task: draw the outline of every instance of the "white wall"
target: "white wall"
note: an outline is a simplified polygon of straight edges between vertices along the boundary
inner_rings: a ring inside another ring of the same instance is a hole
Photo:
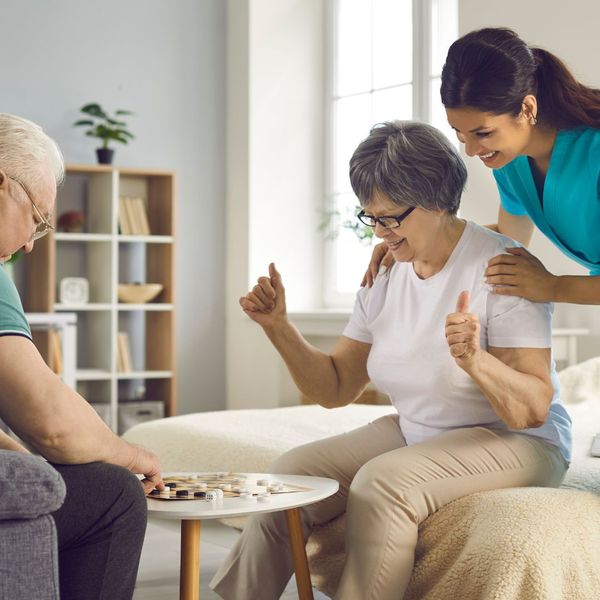
[[[501,2],[482,2],[478,0],[459,0],[459,30],[460,36],[472,30],[488,26],[504,26],[513,28],[528,43],[546,48],[564,60],[578,78],[589,85],[600,88],[600,73],[598,69],[598,57],[600,53],[600,39],[597,34],[600,21],[600,3],[596,0],[572,0],[568,2],[505,0]],[[491,172],[479,161],[465,157],[469,172],[468,188],[462,203],[461,215],[480,223],[496,222],[499,199]],[[579,340],[580,360],[600,354],[600,307],[557,304],[555,308],[554,326],[559,327],[588,327],[593,335]],[[551,244],[543,235],[536,231],[531,247],[532,252],[538,256],[549,270],[556,274],[587,274],[584,269],[568,259]]]
[[[278,405],[280,382],[279,358],[259,327],[242,314],[238,301],[267,269],[269,262],[274,261],[282,274],[286,288],[289,308],[314,307],[320,302],[322,240],[318,230],[319,210],[322,205],[324,150],[324,3],[318,0],[231,0],[228,4],[227,189],[227,395],[229,408]]]
[[[68,163],[94,163],[95,141],[70,126],[79,117],[78,110],[85,102],[98,101],[108,109],[125,108],[136,112],[129,125],[136,138],[130,146],[116,145],[116,162],[121,166],[151,167],[176,170],[178,177],[176,280],[178,405],[179,413],[222,408],[225,402],[224,264],[225,48],[226,31],[225,4],[222,0],[105,0],[98,2],[87,0],[3,0],[2,5],[2,31],[0,47],[2,81],[1,110],[25,116],[41,124],[59,142]]]

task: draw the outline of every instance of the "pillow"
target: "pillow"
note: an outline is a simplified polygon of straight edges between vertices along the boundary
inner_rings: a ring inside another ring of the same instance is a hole
[[[32,519],[57,510],[63,503],[66,493],[65,483],[59,473],[40,457],[15,451],[0,450],[0,520],[21,519]]]
[[[566,404],[576,404],[600,397],[600,357],[595,357],[567,368],[558,373],[561,390],[561,399]]]

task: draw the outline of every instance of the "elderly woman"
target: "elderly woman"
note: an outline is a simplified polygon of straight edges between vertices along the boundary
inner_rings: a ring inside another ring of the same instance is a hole
[[[392,122],[376,126],[356,150],[350,162],[350,179],[363,209],[358,217],[386,243],[396,261],[386,275],[379,276],[372,287],[359,290],[351,320],[330,355],[310,346],[287,319],[283,283],[274,266],[240,302],[247,315],[260,324],[285,361],[300,390],[326,408],[351,404],[370,381],[389,396],[399,415],[388,415],[352,432],[293,449],[274,463],[272,471],[332,477],[341,483],[337,495],[302,510],[304,532],[345,512],[347,516],[346,561],[336,597],[342,600],[382,600],[402,598],[411,576],[419,524],[445,504],[473,492],[519,486],[557,486],[564,476],[570,456],[570,419],[560,403],[551,358],[551,305],[491,293],[483,278],[488,260],[516,242],[456,216],[467,175],[461,157],[442,134],[428,125],[412,122]],[[225,599],[278,599],[294,569],[288,548],[285,520],[281,513],[253,517],[211,585]]]

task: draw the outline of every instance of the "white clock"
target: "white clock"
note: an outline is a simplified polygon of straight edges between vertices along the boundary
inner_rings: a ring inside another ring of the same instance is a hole
[[[87,279],[79,277],[67,277],[60,280],[59,300],[63,304],[75,305],[88,303],[89,298],[89,284]]]

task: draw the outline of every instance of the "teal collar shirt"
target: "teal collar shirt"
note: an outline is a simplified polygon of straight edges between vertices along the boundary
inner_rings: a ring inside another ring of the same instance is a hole
[[[600,129],[582,128],[558,131],[541,195],[537,189],[527,156],[519,156],[504,167],[493,171],[500,194],[502,206],[508,213],[516,215],[528,215],[535,224],[563,253],[589,270],[590,275],[600,275]]]

